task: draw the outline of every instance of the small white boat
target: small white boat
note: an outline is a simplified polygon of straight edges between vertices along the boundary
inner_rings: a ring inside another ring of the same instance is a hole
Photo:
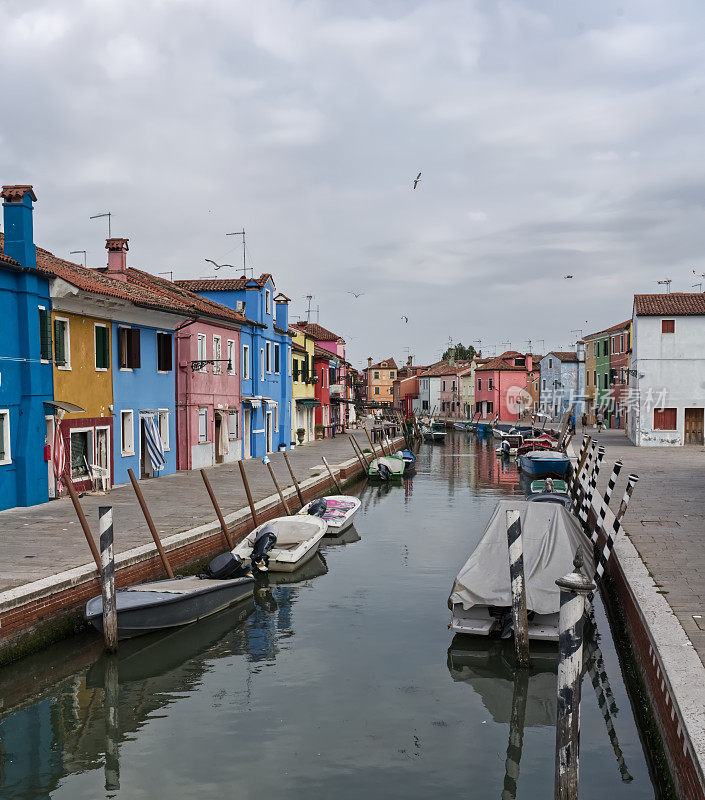
[[[339,495],[319,498],[310,502],[303,506],[297,515],[305,515],[314,516],[324,520],[328,524],[327,536],[338,536],[352,525],[354,517],[361,505],[360,499],[352,496]]]
[[[241,542],[232,550],[233,556],[238,556],[244,560],[253,559],[253,568],[263,571],[267,570],[289,572],[294,571],[314,556],[327,529],[327,522],[319,517],[310,515],[276,518],[257,527]],[[266,540],[265,547],[255,547],[257,539],[259,544]]]

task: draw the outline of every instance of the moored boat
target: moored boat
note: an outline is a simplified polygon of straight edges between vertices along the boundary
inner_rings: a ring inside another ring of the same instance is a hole
[[[372,460],[369,465],[368,474],[368,478],[385,481],[396,478],[402,478],[406,469],[406,464],[404,460],[395,456],[382,456]]]
[[[556,493],[567,493],[568,487],[567,483],[563,480],[555,479],[538,479],[531,482],[530,487],[530,494],[540,493],[546,491],[550,491]],[[548,481],[550,481],[550,488],[547,488]]]
[[[497,505],[480,542],[455,579],[448,602],[452,615],[449,627],[456,633],[479,635],[501,634],[505,639],[512,635],[512,602],[508,552],[506,511],[519,511],[522,531],[526,598],[529,615],[529,637],[536,640],[557,641],[560,591],[555,581],[573,570],[573,560],[578,547],[582,548],[584,559],[583,573],[591,577],[594,571],[590,543],[584,534],[577,519],[561,505],[552,503],[531,503],[521,500],[500,500]]]
[[[339,495],[319,498],[304,505],[298,514],[315,516],[326,521],[328,527],[325,535],[337,536],[353,524],[353,518],[361,506],[360,500],[352,496]]]
[[[397,458],[401,458],[405,464],[405,474],[411,473],[415,468],[416,460],[417,460],[416,456],[412,451],[408,449],[397,451],[393,456]]]
[[[244,560],[251,559],[254,568],[261,571],[293,571],[314,556],[327,529],[327,521],[312,515],[296,516],[276,518],[257,527],[241,542],[231,552]]]
[[[519,466],[521,471],[534,478],[547,477],[561,477],[565,476],[571,461],[568,456],[560,451],[539,449],[524,453],[519,456]]]

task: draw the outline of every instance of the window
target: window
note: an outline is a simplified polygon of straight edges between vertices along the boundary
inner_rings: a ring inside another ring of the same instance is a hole
[[[298,384],[299,378],[299,360],[295,357],[293,360],[293,382],[297,382]]]
[[[493,412],[493,402],[487,402],[486,407],[487,405],[487,414],[492,414]]]
[[[62,318],[54,318],[54,359],[56,366],[60,369],[71,370],[70,355],[70,339],[69,320]]]
[[[52,360],[52,348],[51,319],[50,312],[45,307],[39,306],[39,322],[40,344],[40,356],[42,361],[49,362]]]
[[[234,373],[235,369],[234,357],[234,340],[227,340],[227,363],[228,361],[227,369],[228,373]]]
[[[262,381],[264,380],[265,376],[265,366],[264,353],[264,349],[260,349],[260,376]]]
[[[302,361],[302,379],[304,382],[308,382],[310,377],[310,372],[312,371],[309,367],[309,357],[307,354]]]
[[[88,467],[85,465],[92,462],[92,432],[87,430],[82,430],[78,431],[72,430],[70,433],[70,449],[71,475],[72,479],[88,476]]]
[[[277,342],[274,345],[274,373],[279,374],[280,370],[280,346]]]
[[[132,410],[121,411],[121,453],[123,456],[134,455],[134,414]]]
[[[546,379],[543,379],[542,382],[542,390],[545,390],[546,388]]]
[[[609,339],[605,339],[604,341],[603,339],[603,350],[602,355],[605,356],[609,355]]]
[[[110,365],[109,342],[109,333],[107,325],[96,323],[94,327],[95,359],[95,369],[99,371],[104,371],[108,369]]]
[[[9,409],[0,410],[0,463],[2,465],[11,463],[10,421]]]
[[[586,372],[586,385],[589,386],[590,386],[590,374],[589,372],[590,371]]]
[[[242,373],[242,377],[245,381],[250,378],[250,349],[248,345],[243,345],[242,350],[242,363],[241,367]]]
[[[157,332],[157,370],[160,372],[170,372],[173,366],[172,355],[172,334],[163,332]]]
[[[373,376],[375,380],[378,380],[380,376],[380,375],[379,371],[375,371]]]
[[[608,389],[609,387],[609,375],[606,373],[605,372],[604,379],[604,389]]]
[[[237,410],[230,410],[228,413],[228,423],[229,439],[234,440],[238,439],[239,433],[239,415]]]
[[[395,377],[395,372],[394,370],[390,370],[389,375],[390,379],[394,379]]]
[[[598,386],[596,373],[596,369],[594,372],[593,370],[593,385],[597,388]]]
[[[334,366],[329,366],[328,384],[329,386],[336,383],[336,367]]]
[[[267,289],[265,292],[265,310],[266,314],[271,314],[271,292]]]
[[[132,369],[141,367],[140,346],[140,330],[126,327],[118,327],[118,343],[119,365],[119,369]]]
[[[675,319],[662,319],[662,334],[667,333],[675,333]]]
[[[379,395],[380,393],[380,388],[378,387],[374,387],[374,393],[375,395]]]
[[[199,419],[199,424],[198,428],[199,434],[199,443],[205,443],[208,441],[207,430],[208,416],[207,411],[207,407],[199,407],[198,413]]]
[[[514,365],[517,366],[524,366],[526,365],[526,361],[525,357],[516,357],[514,360]]]
[[[199,362],[203,362],[207,359],[206,344],[206,334],[198,334],[197,339],[197,359]],[[202,363],[199,367],[199,371],[204,372],[206,371],[206,365]]]
[[[552,358],[549,358],[548,361],[548,368],[551,369],[553,365],[553,361]]]
[[[422,410],[428,410],[429,408],[429,401],[425,400],[423,400],[422,403]]]
[[[442,391],[446,391],[446,382],[444,379],[442,382]]]
[[[596,359],[599,355],[599,341],[598,343],[597,341],[593,343],[593,354]]]
[[[220,374],[222,370],[220,360],[222,356],[221,343],[221,337],[213,335],[213,357],[214,361],[213,372],[215,374]]]
[[[478,379],[477,383],[477,387],[478,391],[481,391],[482,385],[482,379]]]
[[[160,409],[158,413],[158,424],[161,441],[164,451],[168,451],[170,449],[169,440],[169,412],[165,409]]]
[[[278,408],[278,404],[275,403],[272,408],[273,408],[274,431],[277,432],[279,431]]]
[[[494,379],[490,378],[488,380],[488,390],[491,391],[493,390],[493,380]]]
[[[653,430],[664,430],[673,431],[677,429],[677,408],[667,408],[659,409],[657,408],[653,410],[654,415]]]

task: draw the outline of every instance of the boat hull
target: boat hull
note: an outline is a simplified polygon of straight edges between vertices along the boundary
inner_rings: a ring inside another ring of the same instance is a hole
[[[563,478],[566,474],[570,460],[564,455],[551,458],[532,458],[530,453],[519,455],[519,466],[522,471],[533,478],[552,477]],[[534,453],[544,453],[547,451],[531,451]]]
[[[487,606],[476,606],[466,611],[460,606],[454,606],[449,627],[454,633],[475,636],[500,636],[500,618],[491,614]],[[529,622],[528,631],[530,640],[554,642],[558,642],[559,635],[558,620],[558,612],[552,614],[540,615],[536,614]]]

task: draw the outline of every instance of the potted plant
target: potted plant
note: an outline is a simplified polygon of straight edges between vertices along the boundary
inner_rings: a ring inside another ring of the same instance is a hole
[[[305,429],[300,427],[296,429],[296,433],[298,440],[298,444],[302,445],[305,437]]]
[[[323,439],[325,430],[324,426],[321,424],[316,424],[315,429],[315,438],[318,439]]]

